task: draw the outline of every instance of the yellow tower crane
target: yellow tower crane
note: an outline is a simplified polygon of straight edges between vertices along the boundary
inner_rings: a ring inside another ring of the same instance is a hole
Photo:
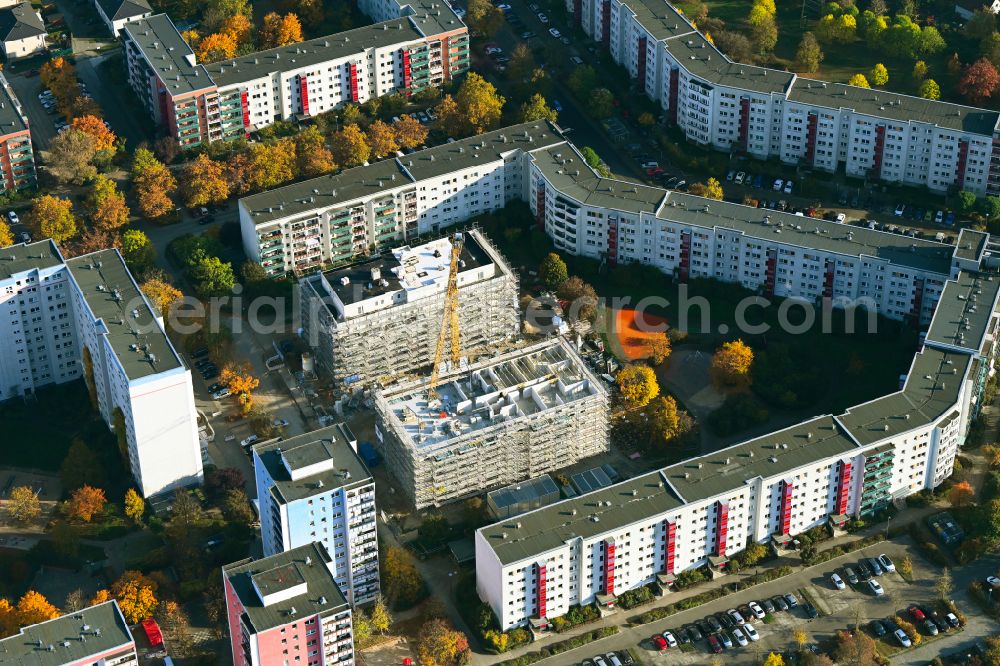
[[[454,365],[458,365],[460,358],[459,312],[458,314],[459,297],[457,281],[460,257],[463,248],[464,238],[462,233],[455,233],[452,239],[452,246],[449,269],[448,280],[445,293],[444,306],[444,311],[436,347],[432,372],[428,392],[428,400],[436,398],[441,364],[443,359],[446,339],[450,332],[451,360]]]

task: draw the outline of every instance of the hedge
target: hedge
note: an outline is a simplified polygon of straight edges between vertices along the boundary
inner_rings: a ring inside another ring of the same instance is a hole
[[[803,565],[810,566],[823,563],[840,556],[863,549],[881,542],[885,540],[884,533],[879,533],[860,540],[848,543],[842,546],[837,546],[823,551],[819,551],[809,558],[802,557]]]
[[[652,589],[648,586],[644,586],[638,588],[630,589],[618,596],[617,601],[619,606],[627,610],[631,609],[648,602],[652,601],[655,597]]]
[[[526,666],[558,654],[581,647],[589,643],[617,634],[620,629],[616,626],[609,626],[594,630],[575,637],[554,643],[540,650],[527,653],[520,657],[500,662],[498,666]]]
[[[565,615],[554,618],[551,620],[553,628],[558,634],[562,632],[580,625],[595,621],[600,618],[600,612],[594,605],[580,606],[571,606]]]

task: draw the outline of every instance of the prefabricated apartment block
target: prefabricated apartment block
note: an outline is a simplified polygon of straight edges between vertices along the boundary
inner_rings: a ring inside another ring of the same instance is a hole
[[[157,14],[126,23],[121,30],[129,82],[153,120],[185,149],[220,140],[242,138],[281,119],[290,121],[312,117],[350,103],[359,104],[388,94],[401,93],[408,96],[449,80],[469,69],[469,42],[467,29],[445,0],[417,0],[406,3],[389,2],[377,8],[385,18],[373,25],[203,65],[166,14]]]
[[[202,462],[191,375],[164,332],[162,318],[151,308],[116,249],[108,249],[65,260],[51,239],[27,245],[21,244],[0,249],[0,303],[6,306],[0,316],[0,400],[31,395],[40,387],[86,378],[103,420],[114,429],[118,409],[123,417],[130,469],[142,493],[146,497],[202,482]]]
[[[505,353],[442,375],[435,395],[429,395],[426,378],[375,390],[376,433],[388,467],[402,485],[403,494],[419,509],[442,504],[562,468],[608,450],[608,398],[605,389],[567,341],[560,337]]]
[[[939,193],[955,188],[981,194],[1000,192],[1000,112],[889,92],[800,77],[791,72],[733,62],[666,0],[565,0],[573,23],[606,49],[614,61],[624,67],[645,95],[662,107],[667,122],[678,127],[691,142],[720,150],[738,152],[760,159],[776,158],[787,164],[831,173],[843,166],[848,176],[926,187]]]
[[[654,582],[668,589],[681,571],[705,565],[724,570],[728,559],[753,542],[787,545],[793,536],[820,525],[841,525],[851,516],[868,516],[895,499],[939,486],[953,471],[955,457],[978,410],[988,377],[995,371],[1000,274],[957,269],[954,279],[948,281],[927,335],[899,391],[850,408],[841,414],[817,416],[797,425],[481,528],[475,535],[478,593],[493,609],[503,629],[530,623],[541,628],[575,604],[612,603],[621,592]],[[957,250],[964,263],[974,254],[984,257],[985,239],[976,251]]]
[[[315,542],[322,543],[331,557],[335,579],[347,599],[354,605],[372,602],[379,593],[379,571],[374,480],[357,453],[357,441],[343,423],[288,438],[258,443],[253,448],[253,465],[261,518],[261,533],[265,557]]]
[[[316,352],[317,360],[341,388],[348,388],[403,375],[431,365],[444,315],[444,301],[452,249],[452,238],[441,238],[413,247],[404,246],[353,265],[304,278],[300,281],[305,337]],[[470,357],[515,339],[518,333],[517,280],[501,255],[481,232],[473,230],[464,234],[458,274],[461,352]]]

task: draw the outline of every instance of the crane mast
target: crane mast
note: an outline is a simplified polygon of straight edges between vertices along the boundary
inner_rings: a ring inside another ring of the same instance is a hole
[[[435,351],[434,361],[429,385],[428,394],[429,399],[436,398],[441,364],[444,356],[446,340],[450,337],[451,357],[452,363],[457,366],[460,359],[459,315],[458,311],[459,299],[457,280],[460,256],[463,248],[464,238],[461,233],[455,233],[452,239],[452,245],[448,277],[444,301],[444,311]]]

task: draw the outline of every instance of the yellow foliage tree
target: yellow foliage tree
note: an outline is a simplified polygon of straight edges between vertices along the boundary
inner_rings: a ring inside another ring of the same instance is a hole
[[[130,213],[124,194],[119,191],[116,183],[105,175],[99,174],[93,183],[89,200],[91,219],[98,228],[108,231],[114,231],[128,224]]]
[[[107,589],[99,589],[95,594],[93,598],[89,601],[88,606],[97,605],[109,601],[113,598],[110,593]]]
[[[33,489],[29,486],[17,486],[12,489],[9,494],[5,503],[7,512],[10,517],[14,522],[23,524],[28,523],[38,518],[41,513],[41,507],[39,499]]]
[[[655,374],[649,366],[638,364],[631,364],[624,367],[617,375],[616,381],[622,395],[631,406],[640,407],[644,406],[659,394],[660,390]]]
[[[220,32],[231,35],[239,45],[249,44],[252,32],[253,26],[249,18],[243,14],[237,13],[225,20],[220,29]]]
[[[505,99],[498,94],[495,87],[478,74],[470,72],[459,89],[455,99],[462,113],[469,134],[479,134],[495,128],[500,119]]]
[[[208,35],[199,42],[197,49],[197,57],[200,62],[209,63],[232,58],[236,55],[238,44],[236,35],[231,33],[220,32]]]
[[[156,592],[157,586],[155,582],[138,571],[128,570],[111,586],[111,593],[117,601],[126,620],[131,624],[140,622],[151,615],[157,604]]]
[[[849,85],[862,88],[870,88],[870,85],[867,79],[864,75],[859,73],[854,75],[849,79],[848,84]]]
[[[337,167],[331,151],[326,147],[324,135],[314,126],[310,126],[295,137],[296,168],[298,177],[313,178],[334,171]]]
[[[387,157],[392,155],[399,150],[395,131],[387,124],[379,119],[370,124],[366,132],[367,139],[370,147],[372,156],[378,158]]]
[[[149,299],[152,304],[162,315],[166,315],[174,303],[181,299],[183,296],[182,292],[172,285],[162,280],[154,278],[146,281],[140,287],[144,295]]]
[[[303,41],[302,26],[297,14],[291,13],[281,16],[274,11],[264,16],[263,23],[259,35],[262,48],[266,49],[278,47]]]
[[[72,205],[71,200],[50,195],[43,195],[34,199],[31,209],[27,216],[27,223],[36,239],[51,238],[58,243],[68,240],[77,234],[76,220],[72,212]]]
[[[177,181],[167,167],[155,157],[149,149],[139,148],[135,152],[132,170],[132,182],[140,213],[149,220],[164,216],[174,208],[174,203],[170,196],[177,190]]]
[[[80,131],[90,136],[93,140],[95,149],[100,152],[105,151],[113,155],[116,151],[116,145],[117,137],[114,132],[107,127],[102,119],[94,115],[83,115],[74,118],[71,123],[71,127]]]
[[[782,656],[779,654],[772,652],[768,656],[764,663],[764,666],[784,666],[785,663]]]
[[[144,513],[145,505],[143,498],[134,488],[129,488],[125,495],[124,502],[124,514],[135,523],[139,523]]]
[[[7,247],[14,243],[14,235],[9,225],[4,221],[0,221],[0,248]]]
[[[333,159],[336,163],[346,167],[359,165],[367,161],[371,154],[371,148],[368,143],[367,137],[357,124],[349,124],[331,137],[331,151]]]
[[[39,623],[54,619],[60,616],[60,611],[41,594],[30,589],[22,596],[17,605],[16,612],[18,624],[22,626]]]
[[[185,204],[189,207],[201,206],[212,203],[218,203],[227,199],[229,195],[229,184],[226,178],[225,166],[221,163],[213,160],[205,154],[201,154],[185,168],[182,179]]]
[[[671,343],[666,331],[657,335],[649,346],[650,353],[647,359],[654,365],[659,365],[666,361],[672,352]]]
[[[426,140],[429,132],[426,126],[410,115],[404,114],[399,120],[393,123],[393,129],[396,134],[396,139],[399,145],[404,148],[415,148],[423,144]]]
[[[725,343],[717,350],[713,356],[710,369],[713,380],[719,385],[731,387],[750,385],[750,371],[754,356],[752,349],[740,339]]]
[[[255,143],[251,148],[250,154],[251,160],[251,179],[253,186],[259,189],[270,189],[289,181],[295,177],[296,155],[296,149],[294,141],[290,139],[283,139],[272,143]]]
[[[231,393],[237,396],[243,413],[247,414],[252,410],[253,404],[252,392],[259,387],[260,381],[253,375],[251,366],[247,363],[229,363],[223,369],[220,376],[220,383],[228,387]]]

